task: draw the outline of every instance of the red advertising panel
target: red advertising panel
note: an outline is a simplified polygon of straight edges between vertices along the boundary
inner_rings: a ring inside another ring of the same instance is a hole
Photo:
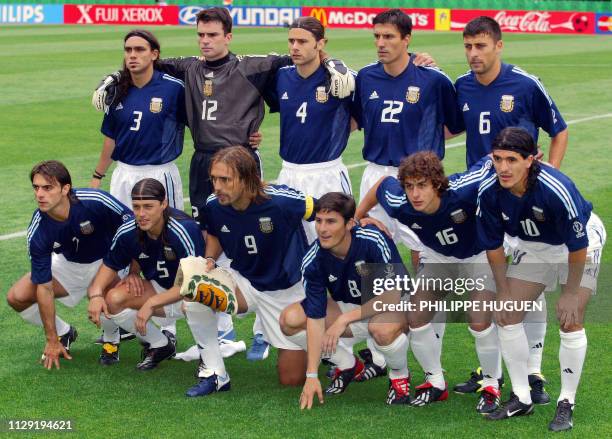
[[[373,18],[379,13],[388,9],[386,8],[356,8],[334,7],[318,7],[304,6],[302,9],[302,16],[312,16],[318,19],[325,27],[336,28],[367,28],[371,27]],[[433,30],[435,18],[434,9],[401,9],[406,13],[411,16],[414,29],[422,29]]]
[[[486,10],[465,10],[453,9],[451,13],[451,30],[462,30],[471,19],[482,15],[494,18],[500,25],[502,32],[541,33],[584,34],[591,34],[595,32],[595,14],[591,12],[545,11]]]
[[[114,24],[137,25],[178,25],[178,6],[168,6],[162,7],[158,6],[124,5],[80,5],[66,4],[64,7],[64,24]]]

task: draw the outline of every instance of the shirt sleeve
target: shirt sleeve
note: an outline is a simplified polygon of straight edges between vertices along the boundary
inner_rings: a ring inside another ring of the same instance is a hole
[[[401,207],[408,202],[406,198],[405,193],[399,181],[393,177],[386,177],[379,186],[376,193],[377,199],[380,205],[390,217],[398,219]]]
[[[562,236],[569,251],[571,252],[587,248],[589,244],[587,233],[587,223],[590,216],[590,209],[585,209],[584,200],[575,187],[566,187],[567,193],[571,199],[561,199],[555,195],[551,197],[551,211],[556,213],[556,225],[557,233]],[[589,215],[584,214],[589,211]]]
[[[314,207],[315,199],[312,197],[294,189],[284,185],[279,185],[277,186],[268,186],[266,191],[275,196],[280,207],[290,224],[300,225],[302,220],[311,221],[314,219]]]
[[[478,191],[480,183],[485,179],[490,177],[494,172],[492,160],[487,156],[485,156],[471,167],[466,172],[454,174],[448,177],[449,181],[449,189],[454,191],[459,195],[462,200],[469,201],[475,204],[477,200]]]
[[[52,273],[51,250],[36,234],[28,240],[28,248],[31,264],[31,282],[37,285],[44,284],[52,281]]]
[[[567,125],[554,102],[547,92],[542,84],[539,80],[534,79],[535,83],[532,93],[532,117],[539,127],[540,127],[550,135],[550,137],[554,137],[560,132],[566,129]]]
[[[504,230],[503,221],[501,215],[501,210],[497,207],[493,196],[488,191],[484,191],[478,196],[476,216],[477,237],[480,247],[486,250],[495,250],[503,245],[504,235]]]
[[[259,56],[249,55],[240,57],[240,67],[246,77],[258,90],[262,96],[265,96],[267,90],[275,89],[276,83],[276,75],[279,69],[293,64],[291,57],[287,55],[283,56],[271,54],[264,56]]]
[[[200,61],[198,57],[178,57],[176,58],[166,58],[158,60],[155,68],[161,72],[166,73],[179,79],[185,81],[185,73],[191,65]]]
[[[266,103],[269,107],[270,113],[275,113],[280,111],[280,105],[277,88],[279,77],[279,71],[275,75],[275,79],[272,84],[265,88],[263,95],[264,99]]]
[[[319,262],[315,254],[314,259],[309,260],[309,255],[312,259],[312,251],[318,244],[316,241],[304,257],[303,281],[305,292],[305,298],[302,302],[302,306],[308,318],[319,319],[326,317],[327,297],[327,289],[324,283],[325,276],[319,268]]]
[[[111,246],[107,254],[103,260],[104,265],[116,271],[120,271],[132,263],[132,257],[129,251],[129,241],[130,233],[119,234],[120,232],[113,238]]]
[[[117,138],[117,132],[116,121],[113,115],[114,114],[113,110],[114,106],[110,109],[109,113],[105,113],[103,119],[101,129],[101,133],[107,137],[113,139],[113,140]]]

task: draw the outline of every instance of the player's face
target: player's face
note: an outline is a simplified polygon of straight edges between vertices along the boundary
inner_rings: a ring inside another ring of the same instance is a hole
[[[319,53],[324,45],[324,40],[316,41],[314,35],[310,32],[304,29],[294,28],[289,31],[288,40],[288,46],[289,52],[294,64],[297,66],[304,65],[312,63],[319,62]]]
[[[467,61],[472,71],[476,74],[484,74],[490,71],[500,60],[501,53],[503,48],[503,42],[500,40],[495,42],[491,36],[487,34],[480,34],[476,36],[468,36],[464,37],[464,46]]]
[[[411,37],[410,35],[406,35],[403,39],[398,29],[394,24],[376,24],[374,27],[374,37],[379,61],[384,64],[390,64],[399,60],[404,56],[407,56],[407,50]]]
[[[214,61],[222,58],[227,55],[229,51],[229,47],[232,37],[231,33],[224,34],[223,26],[221,22],[214,21],[205,23],[203,22],[198,22],[197,27],[198,41],[200,50],[202,54],[207,60]]]
[[[52,181],[48,180],[42,174],[36,174],[33,179],[32,184],[36,201],[41,212],[47,213],[58,207],[68,194],[70,190],[70,185],[64,185],[63,188],[57,180]]]
[[[407,178],[404,182],[404,189],[408,199],[415,210],[420,212],[429,213],[433,213],[438,209],[440,202],[440,198],[436,187],[432,184],[431,180],[419,177],[420,178]]]
[[[332,211],[319,211],[315,217],[315,228],[321,247],[329,250],[334,248],[345,242],[345,241],[350,235],[350,230],[352,226],[351,222],[345,223],[344,219],[338,212]]]
[[[132,36],[124,43],[124,58],[126,66],[130,73],[137,74],[153,68],[153,62],[159,58],[159,51],[151,49],[150,43],[143,38],[136,36]]]
[[[501,186],[506,189],[513,190],[520,193],[525,189],[529,170],[535,157],[531,156],[523,158],[519,153],[505,150],[495,150],[492,155],[495,169]]]
[[[157,200],[132,200],[132,207],[138,227],[142,230],[154,234],[160,234],[164,224],[163,212],[167,206],[167,201],[165,200],[161,202]]]
[[[244,184],[235,174],[233,170],[224,163],[217,162],[212,166],[210,175],[214,188],[214,192],[217,197],[220,204],[223,205],[236,205],[244,198],[246,193]]]

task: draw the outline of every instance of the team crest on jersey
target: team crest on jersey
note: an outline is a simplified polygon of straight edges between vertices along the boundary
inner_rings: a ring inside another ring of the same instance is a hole
[[[153,97],[150,102],[150,112],[155,113],[159,113],[162,111],[163,103],[163,99],[161,98]]]
[[[176,255],[172,247],[168,246],[164,246],[164,247],[163,251],[165,260],[169,261],[173,261],[176,260]]]
[[[544,222],[546,218],[545,217],[543,209],[539,208],[540,207],[533,206],[532,208],[532,212],[534,216],[534,217],[537,221]]]
[[[385,271],[385,278],[392,278],[395,276],[395,272],[393,264],[386,264],[384,271]]]
[[[208,79],[204,81],[203,89],[203,93],[204,95],[209,97],[213,95],[213,81],[209,79]]]
[[[93,224],[90,221],[80,222],[80,229],[82,234],[85,235],[89,235],[93,233],[94,232],[94,228]]]
[[[320,86],[316,88],[315,98],[318,103],[324,103],[328,101],[328,95],[324,86]]]
[[[464,222],[465,222],[468,216],[466,212],[462,209],[458,209],[450,213],[451,218],[455,224],[460,224]]]
[[[364,260],[360,260],[355,262],[354,266],[357,273],[360,277],[364,277],[368,274],[367,265]]]
[[[420,88],[415,86],[409,86],[406,93],[406,99],[408,103],[415,104],[419,101],[420,95]]]
[[[261,217],[263,218],[259,218],[259,227],[262,233],[271,233],[273,230],[273,225],[272,221],[270,217]]]
[[[502,95],[500,103],[500,108],[503,112],[507,112],[508,113],[513,111],[514,105],[514,96],[512,95]]]
[[[576,234],[576,238],[580,238],[584,236],[585,235],[584,231],[584,227],[582,223],[581,222],[576,220],[573,224],[573,229]]]

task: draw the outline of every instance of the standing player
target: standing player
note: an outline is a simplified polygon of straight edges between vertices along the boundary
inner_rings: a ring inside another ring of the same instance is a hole
[[[117,166],[112,175],[110,186],[110,193],[126,205],[131,205],[130,195],[135,183],[146,177],[155,178],[164,185],[170,206],[181,210],[184,208],[181,177],[174,161],[181,153],[183,148],[185,115],[184,92],[183,82],[156,69],[160,53],[160,44],[151,32],[144,30],[132,30],[124,36],[124,62],[118,87],[119,91],[114,104],[110,106],[104,116],[101,130],[104,137],[103,148],[91,182],[91,187],[98,188],[100,183],[112,161],[117,161]]]
[[[592,211],[592,204],[583,198],[574,184],[569,178],[554,168],[536,161],[537,146],[530,133],[521,128],[510,127],[501,131],[492,143],[492,153],[496,174],[482,181],[479,190],[479,212],[477,220],[479,239],[485,249],[495,277],[499,302],[513,304],[533,301],[548,287],[554,286],[559,281],[563,289],[556,306],[560,327],[560,341],[559,357],[561,373],[561,389],[555,416],[549,425],[551,431],[570,430],[573,425],[572,417],[576,393],[586,353],[587,339],[584,327],[584,314],[590,295],[595,291],[600,258],[606,235],[602,222]],[[528,368],[529,345],[522,322],[525,312],[518,310],[496,313],[502,354],[512,383],[513,392],[510,398],[495,412],[487,416],[491,421],[533,413],[533,406],[529,391]],[[516,238],[517,243],[512,264],[506,269],[506,261],[503,247],[504,233]]]
[[[171,357],[175,352],[175,340],[172,332],[162,331],[150,322],[140,334],[134,328],[137,312],[150,298],[173,287],[180,259],[190,256],[202,256],[204,251],[204,240],[198,225],[181,211],[169,207],[164,187],[160,182],[152,178],[147,178],[136,183],[131,192],[131,196],[135,219],[126,223],[118,229],[111,246],[88,292],[90,298],[89,315],[93,323],[97,324],[103,310],[118,326],[136,335],[146,347],[144,359],[136,366],[140,370],[149,370],[154,368],[163,360]],[[120,267],[136,263],[145,280],[136,275],[140,292],[132,291],[126,282],[108,290]],[[104,343],[99,363],[106,365],[116,364],[119,360],[118,344]],[[178,305],[165,307],[157,311],[155,315],[173,322],[184,315]],[[175,289],[176,298],[179,299],[178,289]]]
[[[501,59],[503,47],[502,34],[499,24],[492,18],[483,16],[474,19],[467,24],[463,32],[463,39],[466,57],[471,70],[457,79],[456,84],[458,104],[463,116],[466,132],[466,165],[470,167],[484,156],[490,153],[492,141],[504,127],[519,126],[527,130],[537,142],[540,127],[551,136],[548,161],[555,167],[559,169],[567,147],[568,137],[567,126],[555,104],[538,78],[513,65],[503,63]],[[541,364],[546,328],[546,315],[544,294],[538,299],[544,306],[541,311],[531,311],[526,318],[530,322],[525,325],[530,347],[529,376],[533,402],[540,404],[546,404],[551,400],[544,388],[545,380],[541,372]],[[474,378],[463,384],[455,387],[455,391],[462,393],[476,391],[480,386],[476,383],[483,378],[473,373]],[[508,242],[507,246],[511,247],[512,243]]]
[[[313,199],[285,186],[264,185],[258,175],[256,160],[242,147],[236,146],[222,149],[212,158],[211,177],[216,191],[208,200],[206,259],[199,264],[192,258],[181,261],[183,282],[180,293],[186,297],[185,310],[190,326],[197,325],[203,330],[193,334],[201,350],[203,365],[199,373],[199,382],[187,391],[187,396],[202,396],[218,391],[230,390],[230,382],[218,345],[211,342],[216,331],[214,310],[238,315],[253,312],[260,318],[265,332],[272,345],[278,349],[278,372],[281,385],[298,385],[304,382],[305,355],[301,348],[286,337],[280,330],[279,317],[284,308],[304,297],[300,268],[301,261],[306,249],[306,240],[301,221],[313,217]],[[230,268],[210,271],[223,251],[232,260]]]
[[[336,365],[332,382],[326,390],[326,394],[338,394],[344,391],[363,366],[351,352],[338,343],[340,337],[349,337],[361,341],[372,336],[376,349],[384,356],[389,369],[390,384],[386,404],[405,404],[410,402],[407,357],[408,342],[406,313],[402,312],[388,312],[379,307],[384,303],[398,305],[400,296],[397,291],[373,297],[372,280],[378,278],[383,279],[408,275],[395,244],[374,226],[361,227],[354,224],[355,202],[351,196],[336,191],[323,196],[315,204],[315,219],[318,238],[309,249],[302,263],[303,282],[306,294],[305,299],[286,308],[281,315],[281,327],[285,335],[308,353],[305,384],[300,399],[300,407],[311,409],[315,393],[323,403],[323,398],[318,372],[322,352],[333,353],[331,359]]]
[[[476,206],[479,183],[492,173],[490,160],[483,160],[467,172],[446,177],[440,159],[432,152],[418,152],[402,160],[397,177],[382,177],[365,195],[356,212],[356,218],[362,218],[378,203],[390,217],[413,230],[423,244],[417,276],[421,279],[443,280],[450,279],[490,279],[483,283],[483,288],[470,291],[470,300],[480,303],[493,300],[494,285],[483,248],[478,245],[476,230]],[[410,300],[416,307],[410,314],[410,331],[412,351],[426,373],[426,383],[417,387],[417,394],[410,405],[421,406],[446,399],[448,395],[440,359],[441,351],[432,322],[433,313],[429,312],[426,303],[444,298],[444,291],[430,291],[421,286]],[[501,358],[497,343],[496,327],[491,320],[491,313],[470,313],[470,331],[475,339],[476,351],[482,366],[485,377],[481,394],[476,407],[479,413],[493,412],[499,405],[501,368]]]
[[[57,161],[44,161],[34,166],[30,174],[31,181],[38,207],[33,216],[27,234],[31,270],[12,286],[7,295],[8,304],[29,323],[44,327],[46,339],[43,357],[43,366],[50,369],[55,365],[58,369],[60,356],[71,360],[69,353],[71,345],[77,338],[77,330],[56,315],[54,301],[55,297],[66,306],[75,307],[85,294],[111,244],[112,238],[117,230],[131,215],[129,209],[109,194],[95,189],[73,189],[70,174],[64,165]],[[108,319],[103,319],[104,340],[119,343],[119,328]],[[114,277],[109,284],[117,282],[119,277]]]

